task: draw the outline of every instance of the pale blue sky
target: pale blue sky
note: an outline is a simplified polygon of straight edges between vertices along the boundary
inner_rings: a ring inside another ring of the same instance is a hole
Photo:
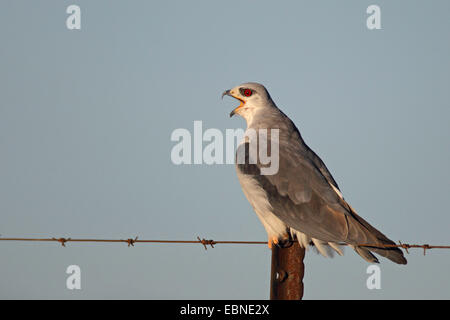
[[[307,143],[322,157],[347,198],[358,213],[394,240],[409,243],[450,244],[450,214],[447,203],[450,192],[450,41],[450,1],[344,1],[226,1],[0,1],[0,234],[4,237],[42,237],[174,239],[266,240],[265,231],[241,191],[232,165],[205,165],[175,166],[170,162],[171,134],[175,128],[193,129],[193,120],[202,120],[204,128],[243,128],[245,120],[227,117],[236,103],[230,99],[220,100],[221,92],[245,81],[263,82],[280,108],[296,123]],[[269,295],[270,251],[264,246],[219,246],[206,252],[201,245],[137,245],[132,249],[123,244],[70,244],[64,249],[56,243],[0,243],[0,298],[81,298],[266,299]],[[308,251],[305,261],[305,299],[450,298],[450,251],[410,250],[407,266],[398,266],[381,258],[382,290],[367,290],[367,263],[348,248],[344,257],[327,259]],[[82,291],[70,291],[65,288],[67,265],[78,264],[82,271]],[[76,3],[82,9],[82,30],[66,30],[66,6]],[[381,6],[382,30],[369,31],[366,27],[366,9],[371,3]]]

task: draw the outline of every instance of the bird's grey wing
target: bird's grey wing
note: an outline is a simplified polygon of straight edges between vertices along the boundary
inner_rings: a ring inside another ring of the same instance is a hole
[[[312,162],[312,163],[321,173],[328,182],[333,185],[336,189],[340,190],[337,183],[333,177],[324,163],[320,158],[309,146],[305,144],[297,127],[291,122],[292,128],[292,132],[289,138],[291,140],[300,140],[303,145],[303,155]],[[284,117],[288,119],[287,116]]]
[[[339,203],[339,197],[322,174],[308,158],[299,155],[297,151],[291,144],[280,142],[279,159],[279,171],[273,175],[262,175],[260,170],[262,166],[257,160],[251,158],[249,143],[241,144],[237,152],[245,152],[245,163],[237,164],[237,168],[241,173],[251,175],[266,192],[274,214],[289,226],[310,236],[321,240],[337,242],[346,240],[348,231],[346,217],[346,212]]]
[[[274,214],[290,227],[314,238],[329,242],[345,242],[355,246],[359,244],[394,244],[389,239],[356,214],[352,208],[347,204],[340,194],[332,176],[318,156],[314,154],[316,161],[311,159],[311,154],[299,147],[298,141],[284,141],[280,138],[279,151],[279,171],[272,175],[262,175],[260,171],[263,165],[255,159],[251,159],[248,143],[241,144],[237,152],[245,152],[245,163],[236,165],[242,174],[250,174],[266,192]],[[402,264],[404,259],[400,250],[396,248],[371,248],[369,249]],[[370,255],[365,248],[360,248],[360,254]],[[322,170],[318,164],[323,164]],[[387,252],[395,250],[394,254]]]

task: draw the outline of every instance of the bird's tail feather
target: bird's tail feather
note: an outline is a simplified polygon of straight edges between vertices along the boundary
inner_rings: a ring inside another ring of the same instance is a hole
[[[366,258],[358,251],[364,251],[368,253],[373,256],[372,252],[371,251],[380,255],[398,264],[407,264],[407,261],[403,254],[403,253],[399,248],[393,247],[388,248],[384,247],[380,248],[381,247],[357,247],[356,252],[364,258]]]
[[[362,258],[371,263],[379,263],[378,259],[368,250],[367,249],[367,248],[359,246],[352,246],[356,253],[360,255]]]
[[[335,252],[341,256],[343,255],[341,248],[338,243],[328,242],[313,238],[309,237],[305,234],[294,229],[290,228],[290,232],[291,236],[299,242],[300,246],[307,250],[309,246],[313,246],[316,251],[325,257],[333,257]]]
[[[366,260],[370,262],[378,262],[377,258],[372,253],[372,252],[380,255],[398,264],[406,264],[407,262],[403,254],[402,250],[396,247],[391,247],[396,244],[362,218],[352,209],[351,216],[347,218],[349,229],[349,239],[352,246],[357,253]]]

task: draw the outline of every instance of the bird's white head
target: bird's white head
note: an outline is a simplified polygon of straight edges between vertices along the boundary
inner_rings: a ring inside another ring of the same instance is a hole
[[[241,116],[249,123],[255,114],[256,113],[262,111],[266,108],[272,108],[275,106],[268,92],[264,86],[258,83],[248,82],[235,87],[222,93],[222,98],[226,95],[230,96],[240,101],[240,105],[230,112],[230,117],[236,114]]]

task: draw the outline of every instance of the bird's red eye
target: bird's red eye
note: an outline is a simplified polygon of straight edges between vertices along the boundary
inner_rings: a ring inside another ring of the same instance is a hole
[[[244,89],[244,90],[243,92],[246,97],[250,97],[252,94],[253,93],[252,90],[248,89]]]

